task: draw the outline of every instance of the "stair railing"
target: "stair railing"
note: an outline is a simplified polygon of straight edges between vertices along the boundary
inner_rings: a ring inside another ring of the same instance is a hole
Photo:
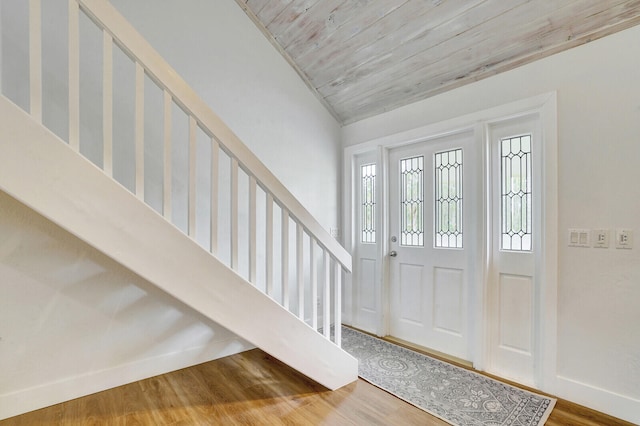
[[[135,63],[135,150],[135,183],[132,192],[145,202],[145,75],[158,87],[163,93],[163,148],[162,205],[160,214],[172,223],[172,122],[173,104],[177,105],[188,117],[188,223],[186,234],[196,240],[198,178],[196,169],[199,156],[197,138],[198,132],[203,132],[209,140],[210,171],[209,247],[205,247],[215,256],[220,256],[220,214],[219,194],[222,182],[229,182],[229,266],[238,272],[242,245],[239,240],[240,202],[246,202],[239,190],[240,175],[244,174],[248,180],[248,261],[247,280],[255,286],[258,274],[258,232],[264,232],[264,292],[316,330],[322,330],[323,335],[340,346],[340,327],[335,327],[335,333],[330,333],[331,324],[341,324],[342,273],[351,273],[351,256],[319,223],[251,151],[239,139],[169,65],[117,11],[107,0],[68,0],[68,145],[77,152],[81,152],[80,123],[80,15],[85,14],[102,33],[102,164],[97,164],[107,175],[114,177],[114,85],[119,83],[113,79],[114,49],[120,49]],[[42,0],[29,0],[29,112],[36,121],[43,123],[42,28]],[[220,156],[229,157],[230,177],[220,177]],[[264,203],[264,229],[258,229],[258,205]],[[291,228],[295,229],[295,244],[291,244]],[[276,211],[280,211],[280,224],[274,219]],[[275,271],[280,268],[280,280],[275,279]],[[279,229],[279,242],[273,232]],[[291,293],[296,294],[296,300],[290,300]],[[281,249],[275,254],[277,242]]]

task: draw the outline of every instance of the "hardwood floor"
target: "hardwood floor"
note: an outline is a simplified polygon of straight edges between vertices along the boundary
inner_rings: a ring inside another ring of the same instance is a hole
[[[334,392],[329,391],[261,351],[257,349],[130,384],[1,421],[0,426],[43,425],[288,425],[448,425],[442,421],[361,380]],[[547,425],[631,425],[621,421],[563,401],[559,401]]]

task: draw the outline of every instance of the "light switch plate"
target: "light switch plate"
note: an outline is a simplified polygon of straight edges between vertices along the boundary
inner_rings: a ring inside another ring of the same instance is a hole
[[[616,230],[616,248],[621,249],[633,249],[633,231],[630,229],[622,228]]]
[[[569,238],[568,245],[572,247],[590,247],[590,229],[569,229],[568,238]]]
[[[592,232],[592,242],[594,248],[608,248],[610,244],[610,233],[609,229],[594,229]]]

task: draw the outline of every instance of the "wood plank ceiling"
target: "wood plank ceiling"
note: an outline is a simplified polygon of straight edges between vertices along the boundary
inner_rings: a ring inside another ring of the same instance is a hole
[[[236,0],[297,71],[335,117],[344,124],[379,114],[576,46],[640,23],[640,0],[333,0]]]

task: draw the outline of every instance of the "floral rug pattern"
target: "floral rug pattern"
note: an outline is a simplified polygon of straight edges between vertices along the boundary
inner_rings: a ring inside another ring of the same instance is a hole
[[[454,425],[461,426],[481,425],[486,426],[524,426],[543,425],[554,407],[556,400],[519,389],[473,372],[432,358],[359,332],[349,328],[342,327],[342,348],[359,360],[359,377],[428,412]]]

